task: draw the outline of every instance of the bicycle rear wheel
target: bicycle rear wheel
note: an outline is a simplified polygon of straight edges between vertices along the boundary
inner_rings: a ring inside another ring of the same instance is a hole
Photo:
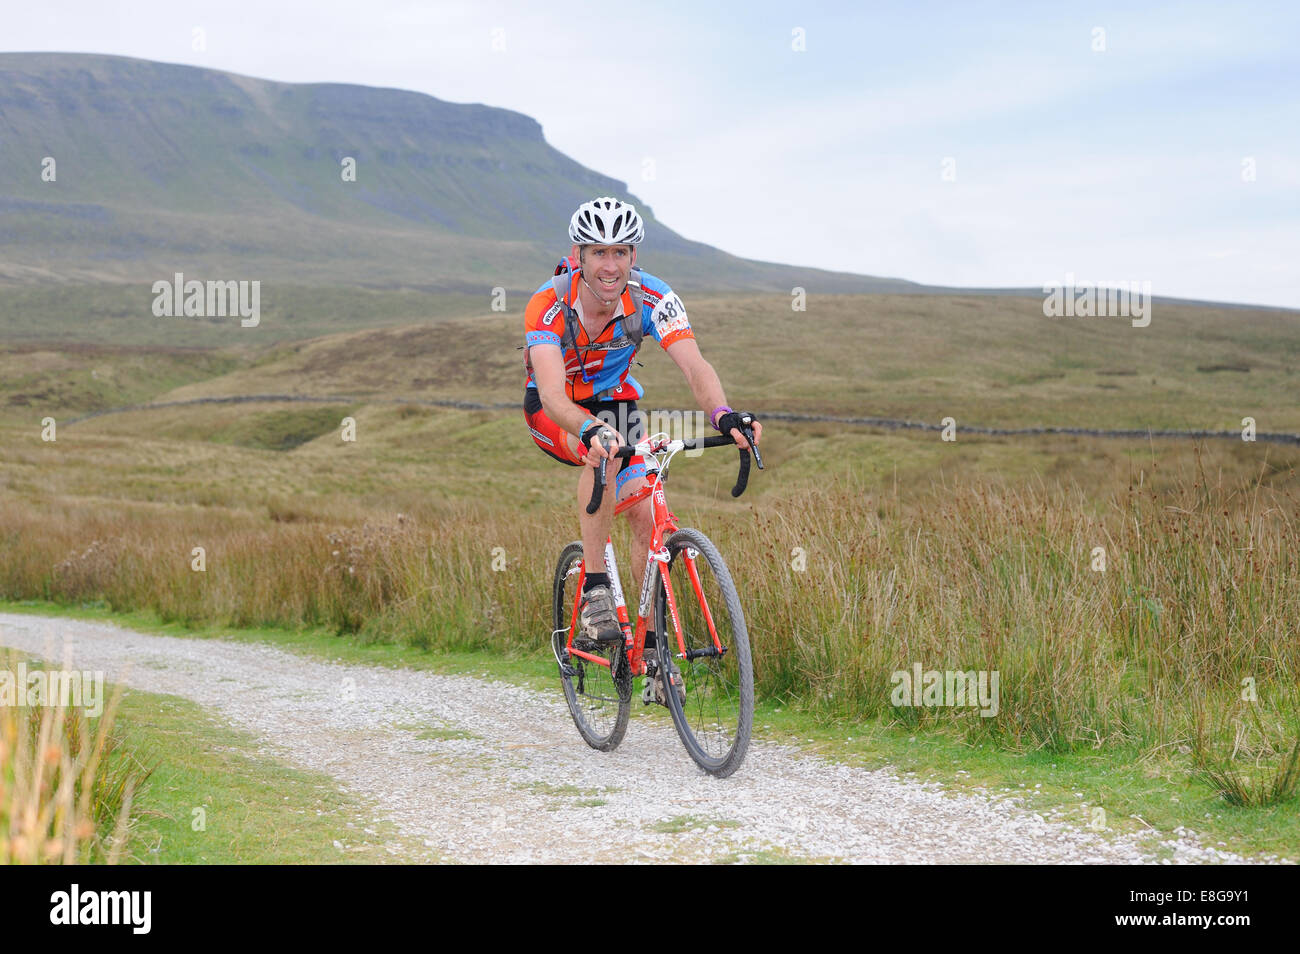
[[[668,704],[676,729],[693,761],[716,777],[729,777],[742,764],[750,740],[754,703],[751,653],[743,610],[728,569],[713,543],[700,531],[688,528],[675,531],[666,543],[670,559],[666,565],[676,606],[676,621],[682,635],[680,644],[663,582],[658,584],[655,616],[659,664],[666,672],[671,662],[682,672],[684,702],[674,690],[667,692]]]
[[[582,737],[592,747],[601,751],[611,751],[620,743],[626,732],[630,711],[630,678],[627,686],[620,687],[612,677],[611,668],[568,652],[569,634],[578,593],[578,584],[583,556],[582,542],[575,541],[564,547],[556,568],[553,589],[553,621],[552,644],[569,710]],[[626,670],[626,657],[623,645],[617,642],[598,643],[577,638],[574,647],[612,663],[614,667]]]

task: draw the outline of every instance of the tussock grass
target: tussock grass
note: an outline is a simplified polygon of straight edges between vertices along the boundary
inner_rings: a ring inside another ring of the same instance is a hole
[[[112,728],[119,697],[114,694],[101,717],[89,718],[79,706],[50,705],[33,708],[23,705],[0,705],[0,864],[60,863],[64,864],[115,863],[128,857],[129,845],[137,821],[132,802],[151,772],[123,750]],[[10,652],[0,656],[0,667],[17,672],[17,658]]]
[[[926,670],[999,670],[1001,678],[1000,712],[984,719],[972,709],[900,708],[896,717],[914,722],[957,721],[972,739],[990,737],[1015,747],[1154,746],[1189,735],[1194,708],[1238,689],[1243,677],[1257,680],[1260,705],[1296,725],[1296,710],[1286,702],[1297,673],[1296,625],[1300,615],[1300,511],[1290,494],[1193,481],[1166,493],[1129,486],[1098,512],[1066,485],[1027,487],[993,483],[936,489],[919,508],[905,509],[891,495],[872,501],[864,489],[840,486],[808,495],[739,535],[741,540],[767,540],[772,561],[801,544],[809,553],[808,573],[769,574],[751,602],[762,630],[757,667],[766,690],[800,698],[837,719],[889,714],[889,674],[920,662]],[[1106,570],[1091,569],[1096,546],[1106,550]],[[860,504],[836,506],[861,495]]]
[[[1196,735],[1197,712],[1231,704],[1247,676],[1255,681],[1259,717],[1299,737],[1292,687],[1300,674],[1300,506],[1287,486],[1187,471],[1152,481],[1148,471],[1102,500],[1065,481],[1009,482],[974,476],[900,493],[842,475],[787,496],[769,494],[763,510],[711,510],[701,522],[719,544],[743,590],[761,695],[795,703],[827,721],[882,718],[916,726],[948,724],[969,738],[1015,749],[1187,745]],[[417,506],[406,512],[345,511],[351,518],[273,509],[280,519],[231,520],[228,514],[190,508],[109,513],[76,507],[0,504],[0,531],[9,557],[0,568],[0,596],[104,604],[117,609],[155,609],[165,621],[215,621],[237,626],[328,626],[337,632],[443,650],[537,651],[548,629],[552,554],[576,531],[568,509],[522,520],[506,504],[486,501]],[[986,719],[973,707],[894,707],[890,675],[919,663],[925,670],[998,671],[999,711]],[[192,541],[206,545],[206,571],[191,569]],[[1106,569],[1092,569],[1097,547],[1105,548]],[[805,550],[806,569],[793,567],[796,546]]]
[[[1266,710],[1249,698],[1255,693],[1244,690],[1240,699],[1198,710],[1192,751],[1197,777],[1210,786],[1227,804],[1238,807],[1265,807],[1281,804],[1296,798],[1300,775],[1300,736],[1295,726],[1265,715]]]

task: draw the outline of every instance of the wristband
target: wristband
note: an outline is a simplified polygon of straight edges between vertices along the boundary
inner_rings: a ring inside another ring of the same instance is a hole
[[[715,407],[710,416],[711,425],[715,430],[719,430],[718,423],[719,412],[728,413],[734,411],[731,407],[723,405],[721,406]]]
[[[589,418],[583,425],[582,433],[579,436],[581,445],[589,452],[591,451],[594,438],[599,435],[602,431],[607,430],[613,431],[608,424],[594,418]],[[588,435],[591,435],[592,441],[588,442]]]

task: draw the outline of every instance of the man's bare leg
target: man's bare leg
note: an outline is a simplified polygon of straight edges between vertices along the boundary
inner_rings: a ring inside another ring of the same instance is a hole
[[[606,572],[604,549],[612,527],[615,506],[614,477],[619,462],[611,462],[607,467],[607,484],[600,508],[595,514],[588,514],[586,509],[590,499],[598,468],[584,465],[579,478],[577,493],[582,540],[587,574]]]
[[[577,495],[587,574],[605,572],[604,547],[612,528],[616,499],[614,489],[613,465],[608,468],[609,474],[601,507],[596,514],[587,515],[585,506],[589,503],[597,469],[585,465],[579,480]],[[634,592],[639,593],[644,573],[644,561],[653,533],[653,518],[650,500],[647,498],[625,513],[629,520],[632,532],[631,570],[634,582]],[[620,498],[626,498],[644,486],[646,478],[638,477],[625,482]]]
[[[625,512],[631,528],[632,535],[631,568],[634,584],[632,592],[635,595],[626,597],[631,604],[639,597],[644,575],[646,554],[649,548],[653,532],[653,516],[650,498],[645,498],[635,506]],[[638,477],[629,480],[625,483],[619,499],[626,498],[636,493],[646,482],[646,478]],[[635,606],[629,611],[635,613]]]
[[[638,477],[625,482],[620,492],[616,495],[618,461],[607,463],[607,484],[600,509],[594,514],[587,514],[586,507],[590,500],[598,468],[584,465],[579,476],[577,495],[582,540],[587,573],[606,573],[604,547],[612,528],[616,499],[626,498],[645,486],[646,478]],[[634,582],[634,593],[639,594],[645,567],[644,561],[653,533],[653,515],[651,503],[648,498],[626,512],[633,535],[631,570]],[[571,435],[567,435],[572,452],[576,455],[582,454],[581,444]]]

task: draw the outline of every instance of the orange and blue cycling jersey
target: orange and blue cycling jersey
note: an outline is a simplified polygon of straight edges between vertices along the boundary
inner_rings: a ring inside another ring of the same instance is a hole
[[[629,374],[634,351],[632,347],[609,347],[627,336],[621,318],[632,313],[635,306],[631,292],[625,289],[614,317],[594,340],[590,340],[580,319],[574,329],[576,349],[566,349],[563,356],[567,381],[565,394],[576,403],[594,399],[611,400],[635,400],[643,396],[643,387]],[[694,337],[684,306],[668,284],[641,270],[639,277],[643,293],[640,318],[643,335],[655,339],[665,350],[677,341]],[[565,317],[551,280],[546,280],[531,298],[525,312],[526,348],[540,344],[552,344],[563,348]],[[571,275],[568,301],[581,319],[583,311],[578,293],[580,274],[575,270]],[[536,380],[529,369],[526,387],[536,389]]]

